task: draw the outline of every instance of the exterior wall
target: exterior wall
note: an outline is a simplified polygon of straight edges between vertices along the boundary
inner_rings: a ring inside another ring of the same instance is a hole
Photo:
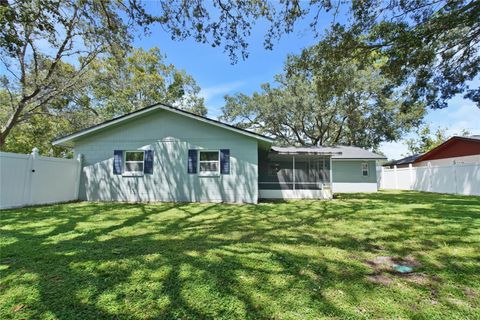
[[[262,199],[332,199],[332,194],[330,190],[331,189],[315,190],[271,190],[259,189],[259,197]]]
[[[332,192],[377,192],[377,185],[376,160],[348,160],[332,159]],[[362,176],[362,167],[361,167],[364,162],[368,162],[369,176]]]
[[[332,183],[332,188],[333,192],[338,193],[347,193],[368,192],[376,192],[378,191],[378,187],[377,183],[344,183],[340,183],[336,182],[338,183]]]
[[[438,159],[422,161],[413,164],[414,167],[423,167],[428,166],[429,161],[432,166],[441,166],[452,165],[454,161],[458,164],[467,164],[480,163],[480,154],[476,155],[473,155],[457,157]]]
[[[84,156],[80,188],[80,199],[94,201],[168,201],[191,202],[203,201],[208,202],[239,202],[256,203],[258,198],[257,140],[234,132],[164,110],[160,110],[82,139],[76,141],[75,152]],[[187,174],[188,149],[205,149],[209,150],[230,149],[230,174],[217,176],[202,177],[197,174]],[[154,163],[153,174],[131,177],[113,174],[113,150],[143,150],[154,149]]]

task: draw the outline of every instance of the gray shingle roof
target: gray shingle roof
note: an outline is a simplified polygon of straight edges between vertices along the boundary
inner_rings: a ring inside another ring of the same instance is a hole
[[[332,155],[332,159],[385,159],[385,157],[374,153],[370,151],[358,147],[350,146],[340,146],[322,147],[324,146],[316,147],[293,147],[295,146],[282,147],[272,146],[272,151],[282,154],[317,154]]]
[[[469,136],[463,137],[464,138],[476,140],[480,140],[480,135],[473,135]]]
[[[394,160],[386,163],[382,166],[388,166],[397,165],[408,164],[412,163],[418,158],[424,154],[419,153],[417,154],[411,155],[401,159],[397,160]]]

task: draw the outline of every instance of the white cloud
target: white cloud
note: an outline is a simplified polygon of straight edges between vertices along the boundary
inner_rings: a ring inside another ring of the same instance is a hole
[[[425,123],[429,125],[432,130],[436,130],[438,128],[445,128],[447,136],[451,136],[456,134],[460,134],[463,130],[467,130],[472,134],[480,134],[480,109],[472,101],[464,99],[460,96],[457,96],[449,101],[449,105],[447,108],[438,110],[430,110],[425,118]],[[380,150],[390,159],[397,159],[401,158],[408,153],[408,149],[404,141],[400,141],[396,142],[382,143],[380,146]],[[416,136],[413,134],[408,134],[403,138],[406,139]]]
[[[243,86],[247,82],[243,81],[234,81],[236,82],[223,83],[221,84],[208,87],[202,88],[200,92],[200,96],[204,98],[208,106],[208,104],[209,100],[212,100],[219,97],[223,99],[223,96]]]
[[[225,83],[208,87],[202,88],[199,95],[205,99],[205,104],[208,110],[208,116],[214,118],[218,118],[222,114],[221,109],[224,104],[224,100],[223,98],[226,94],[230,94],[236,91],[248,83],[243,80],[241,81],[237,81]]]

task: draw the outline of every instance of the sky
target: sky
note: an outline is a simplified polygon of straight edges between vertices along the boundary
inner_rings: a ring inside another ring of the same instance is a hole
[[[201,88],[201,94],[204,98],[209,117],[216,118],[221,114],[221,109],[224,104],[224,95],[229,94],[240,93],[249,94],[260,89],[260,84],[272,81],[274,75],[282,72],[285,59],[290,54],[299,54],[303,48],[314,45],[317,41],[307,23],[299,24],[291,34],[285,35],[277,42],[271,51],[263,48],[263,42],[266,26],[261,23],[255,27],[249,40],[249,57],[245,60],[240,59],[236,64],[232,64],[228,54],[223,52],[222,48],[213,48],[207,44],[200,44],[191,39],[180,41],[171,40],[169,35],[158,26],[152,28],[149,36],[137,31],[133,46],[145,48],[158,47],[166,56],[166,61],[170,63],[192,75]],[[480,109],[470,101],[458,96],[449,101],[449,107],[441,110],[430,110],[424,120],[433,128],[446,128],[448,135],[453,135],[465,129],[474,134],[480,134]],[[398,159],[408,152],[406,146],[402,141],[381,144],[380,150],[390,159]],[[330,17],[324,15],[324,22],[322,27],[327,27]],[[476,79],[472,85],[480,86],[480,79]]]

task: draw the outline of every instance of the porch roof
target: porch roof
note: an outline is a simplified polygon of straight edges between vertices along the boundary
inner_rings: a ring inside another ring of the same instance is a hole
[[[322,146],[308,147],[298,147],[292,146],[284,147],[272,146],[271,151],[278,154],[307,155],[323,155],[330,156],[334,159],[387,159],[383,156],[375,153],[358,147],[350,146],[336,146],[326,147]]]
[[[272,146],[271,151],[278,154],[290,154],[294,155],[298,154],[302,154],[309,155],[307,154],[316,155],[340,155],[343,153],[342,152],[333,148],[329,147],[293,147],[295,146],[282,147]]]

